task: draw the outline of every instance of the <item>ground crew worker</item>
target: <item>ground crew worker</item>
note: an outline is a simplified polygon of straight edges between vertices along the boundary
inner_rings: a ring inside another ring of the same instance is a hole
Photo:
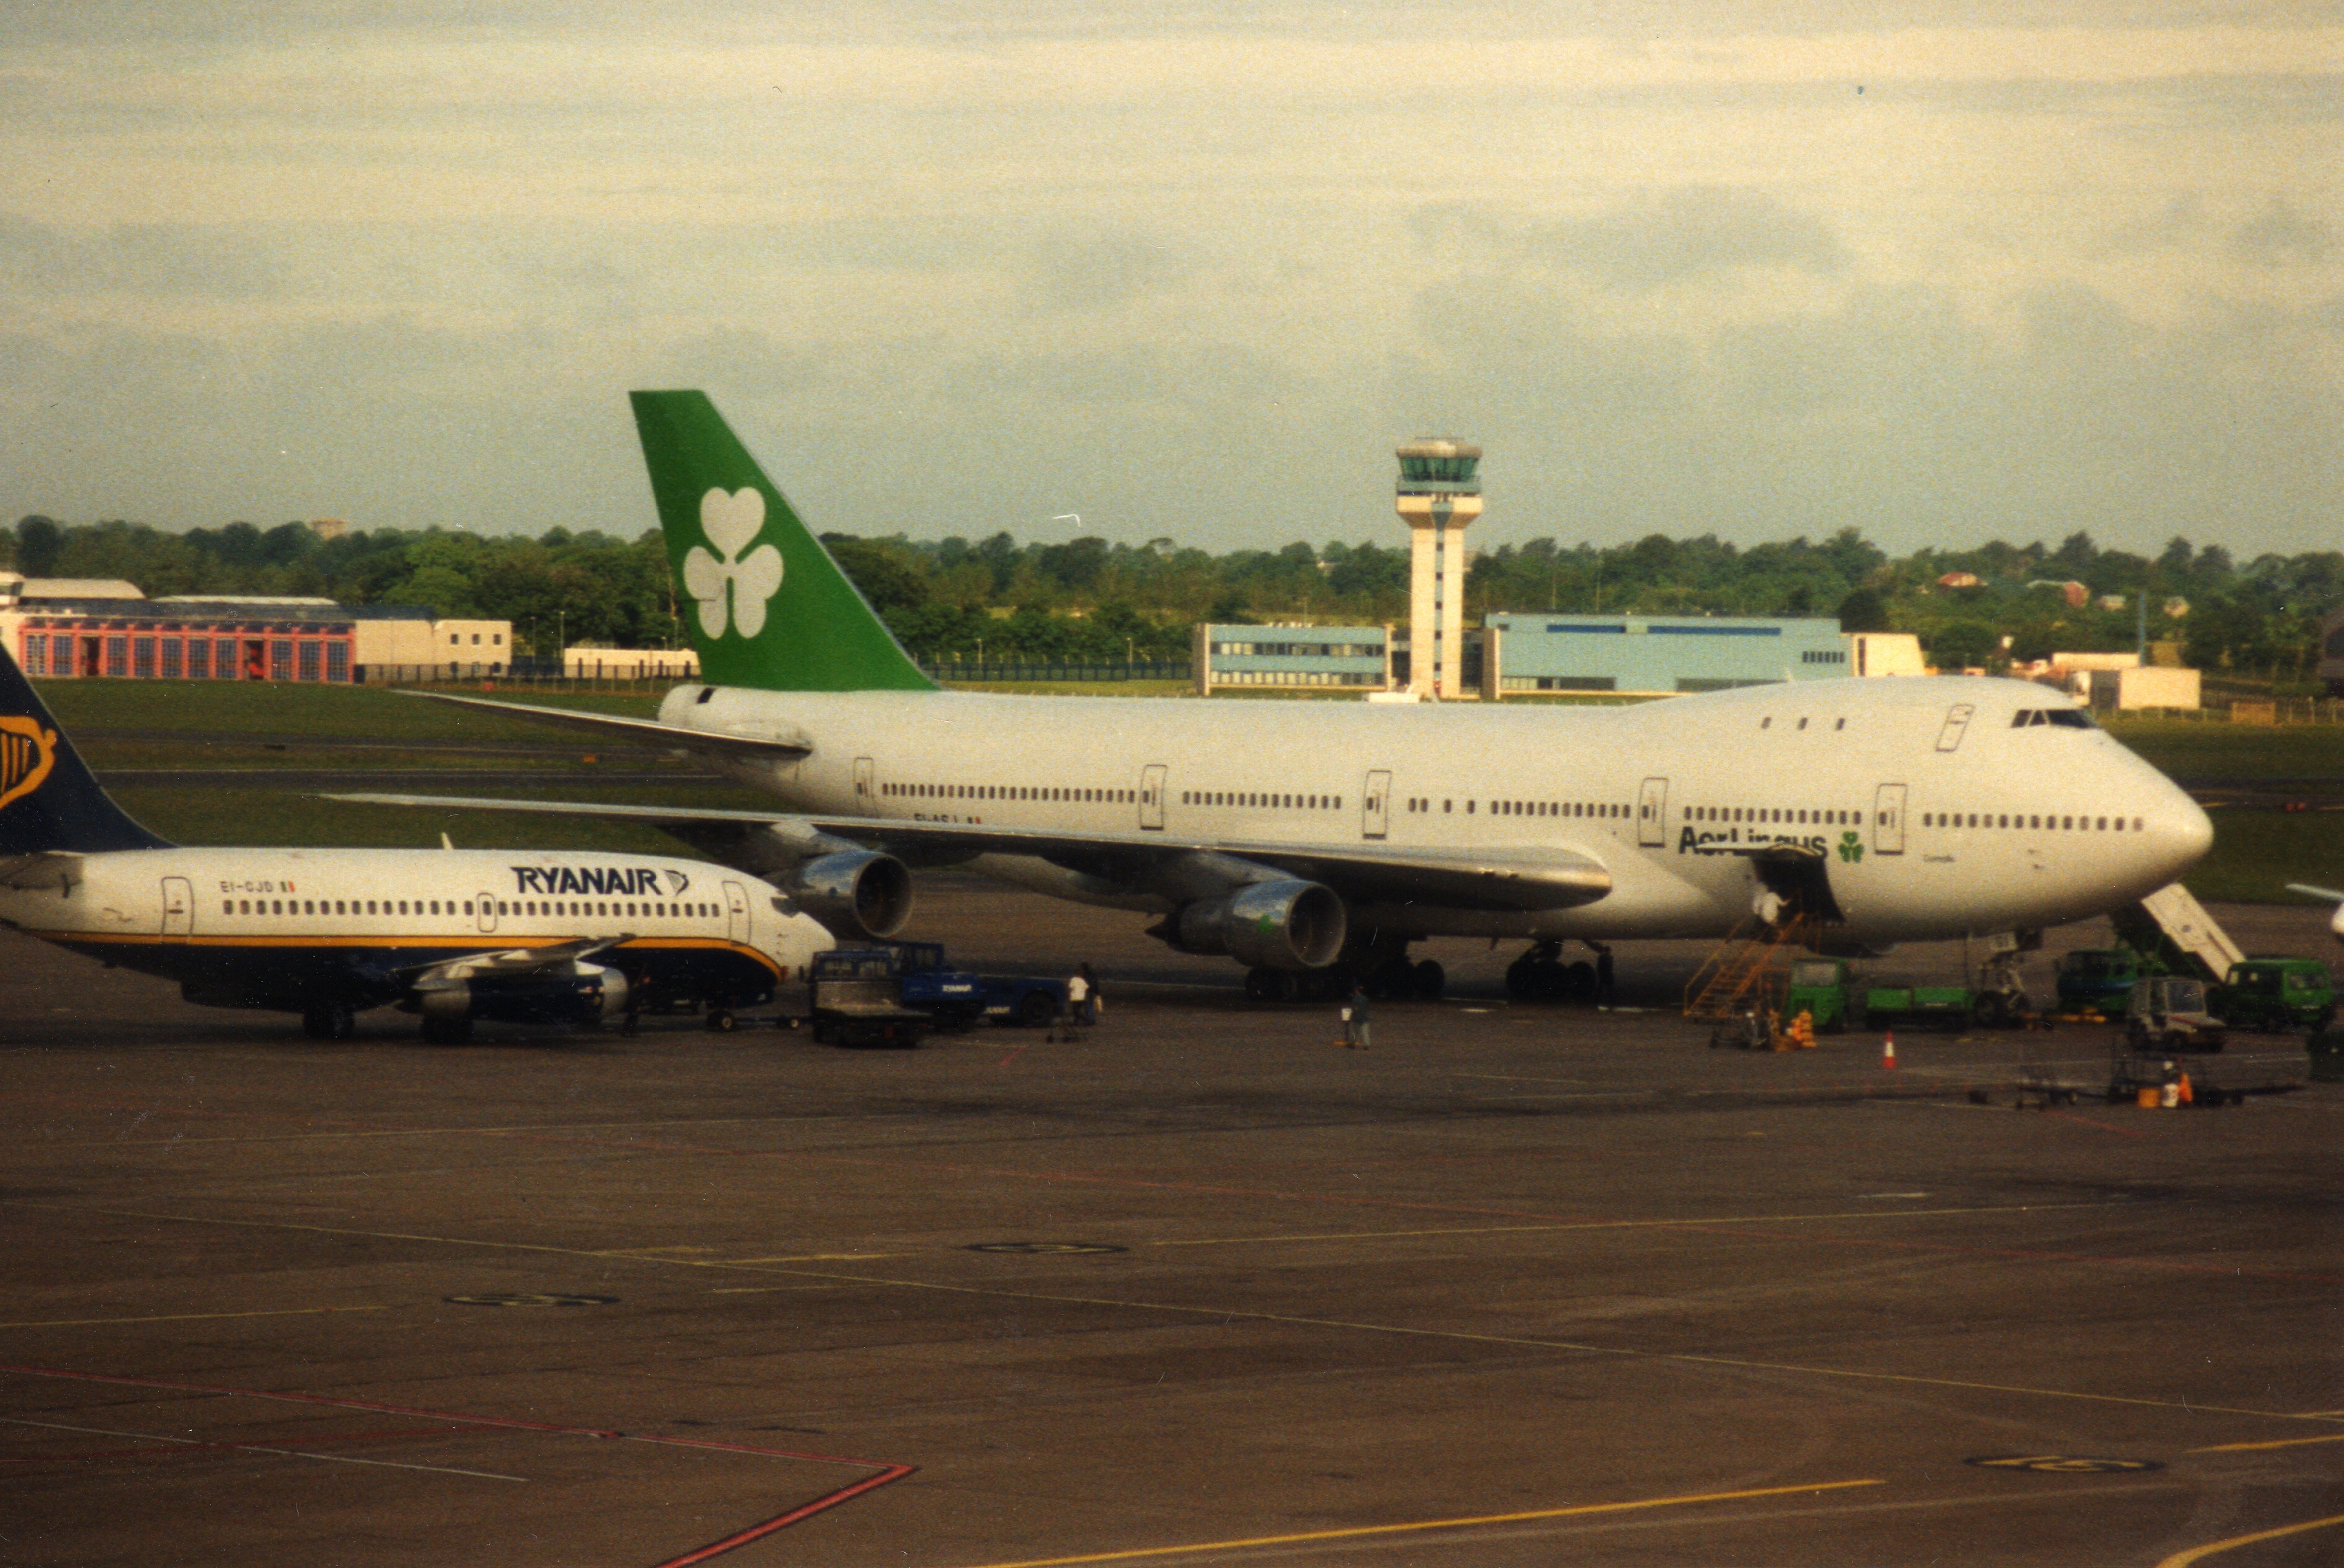
[[[1342,1045],[1347,1048],[1369,1048],[1370,1041],[1369,1018],[1369,999],[1363,986],[1355,981],[1341,1008],[1340,1016],[1343,1027]]]

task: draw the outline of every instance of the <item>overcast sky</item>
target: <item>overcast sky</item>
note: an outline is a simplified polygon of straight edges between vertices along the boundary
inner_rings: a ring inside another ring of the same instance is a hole
[[[15,7],[0,49],[0,512],[190,525],[339,515],[356,525],[639,531],[652,520],[622,393],[642,386],[705,387],[813,525],[866,533],[1064,538],[1076,526],[1134,544],[1161,535],[1217,549],[1339,538],[1394,542],[1392,443],[1420,432],[1479,439],[1489,500],[1478,542],[1713,532],[1744,544],[1854,526],[1890,550],[2066,535],[2154,552],[2175,532],[2247,554],[2344,545],[2338,410],[2344,406],[2344,21],[2314,5],[1831,3],[1178,5],[258,3]]]

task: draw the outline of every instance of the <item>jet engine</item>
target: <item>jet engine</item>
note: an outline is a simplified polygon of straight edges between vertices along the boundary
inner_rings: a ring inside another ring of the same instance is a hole
[[[775,875],[793,903],[838,936],[857,940],[886,939],[901,930],[912,912],[913,892],[910,873],[903,862],[888,854],[864,850],[845,850],[803,860]]]
[[[615,968],[578,962],[566,971],[537,972],[510,977],[479,975],[429,984],[417,992],[413,1007],[434,1033],[479,1019],[527,1024],[565,1024],[590,1027],[624,1013],[631,987],[624,975]]]
[[[1223,898],[1188,903],[1160,933],[1174,946],[1190,953],[1226,955],[1250,966],[1286,970],[1319,968],[1333,962],[1341,952],[1347,934],[1348,915],[1340,897],[1323,885],[1298,880],[1274,880],[1249,885]]]

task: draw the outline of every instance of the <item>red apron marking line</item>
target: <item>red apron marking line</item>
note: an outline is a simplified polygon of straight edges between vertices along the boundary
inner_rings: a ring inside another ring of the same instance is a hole
[[[0,1373],[325,1406],[450,1421],[470,1426],[735,1452],[758,1456],[870,1468],[879,1472],[821,1496],[724,1538],[657,1564],[655,1568],[686,1568],[753,1542],[915,1472],[917,1466],[715,1441],[569,1426],[495,1416],[480,1416],[305,1393],[258,1390],[0,1363]]]
[[[896,1463],[877,1474],[825,1495],[742,1532],[656,1565],[656,1568],[687,1568],[751,1543],[913,1473],[916,1467]]]
[[[2149,1130],[2142,1128],[2120,1126],[2097,1120],[2068,1110],[2051,1110],[2047,1114],[2061,1120],[2075,1123],[2102,1131],[2137,1138],[2151,1137]]]

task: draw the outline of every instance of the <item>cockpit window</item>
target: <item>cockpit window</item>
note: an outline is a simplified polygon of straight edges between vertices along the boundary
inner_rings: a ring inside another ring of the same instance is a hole
[[[2044,710],[2020,710],[2014,713],[2011,727],[2026,727],[2037,725],[2049,725],[2089,730],[2095,727],[2089,717],[2081,710],[2071,708]]]

